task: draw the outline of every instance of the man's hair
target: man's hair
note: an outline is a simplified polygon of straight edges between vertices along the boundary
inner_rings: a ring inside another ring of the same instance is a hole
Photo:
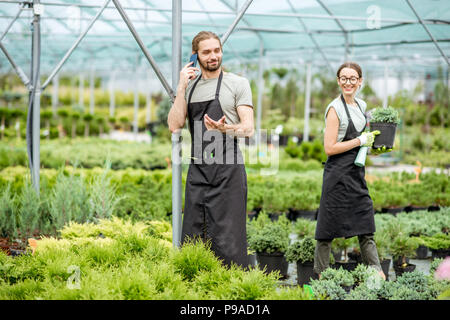
[[[192,51],[194,52],[198,52],[199,47],[199,43],[204,40],[206,40],[212,38],[217,39],[219,42],[221,49],[222,47],[222,45],[220,39],[216,33],[209,31],[201,31],[193,38],[192,43]]]
[[[356,71],[361,79],[362,75],[362,70],[360,66],[357,63],[353,62],[344,62],[339,68],[337,72],[337,77],[340,77],[340,73],[343,68],[350,68]]]

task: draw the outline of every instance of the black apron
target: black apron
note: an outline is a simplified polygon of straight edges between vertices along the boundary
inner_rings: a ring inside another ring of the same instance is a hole
[[[191,103],[191,98],[197,84],[201,77],[195,82],[189,95],[187,110],[190,134],[192,139],[191,150],[191,159],[186,180],[184,213],[182,229],[182,244],[190,238],[200,238],[204,241],[211,240],[211,249],[219,259],[223,260],[224,264],[229,266],[233,263],[246,268],[248,264],[246,230],[247,180],[243,159],[236,138],[216,131],[207,131],[204,121],[204,114],[217,121],[224,115],[219,100],[219,95],[223,72],[221,72],[218,81],[214,100]],[[206,134],[214,137],[210,139],[202,139]]]
[[[354,162],[360,147],[356,147],[343,153],[329,156],[325,164],[323,178],[322,192],[319,209],[315,237],[316,240],[327,240],[344,237],[347,238],[359,235],[374,233],[375,227],[373,203],[368,191],[365,179],[365,167],[356,166]],[[355,128],[348,110],[347,105],[341,94],[341,99],[345,108],[349,123],[343,141],[347,141],[358,137],[364,130],[358,132]],[[362,111],[357,101],[358,108]]]

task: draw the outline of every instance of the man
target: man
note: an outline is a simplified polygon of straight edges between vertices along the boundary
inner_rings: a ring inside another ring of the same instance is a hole
[[[192,139],[191,160],[186,180],[185,203],[182,231],[182,243],[194,238],[200,238],[204,241],[210,241],[212,251],[229,267],[232,263],[244,267],[248,266],[246,230],[247,179],[242,156],[237,143],[237,137],[248,137],[254,134],[253,108],[251,90],[248,80],[234,74],[222,72],[222,47],[219,37],[212,32],[202,31],[193,38],[192,45],[192,53],[198,53],[199,69],[191,66],[192,62],[186,65],[181,71],[176,97],[168,116],[168,125],[172,133],[183,128],[187,118]],[[200,77],[195,73],[201,70]]]

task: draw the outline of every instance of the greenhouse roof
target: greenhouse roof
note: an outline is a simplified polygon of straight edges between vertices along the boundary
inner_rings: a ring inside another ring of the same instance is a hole
[[[351,0],[184,0],[182,4],[182,61],[188,61],[191,50],[191,40],[200,30],[211,30],[222,36],[228,31],[239,13],[244,13],[224,46],[224,63],[233,66],[264,61],[265,65],[300,65],[310,62],[314,68],[325,67],[331,74],[345,59],[362,63],[363,69],[382,74],[384,66],[388,65],[393,72],[405,72],[416,75],[436,71],[438,65],[447,71],[450,52],[450,1],[446,0],[379,0],[375,1]],[[41,29],[41,74],[50,74],[82,33],[88,31],[61,69],[62,72],[77,72],[95,69],[97,73],[108,73],[112,70],[132,70],[149,68],[149,65],[114,3],[120,3],[149,52],[166,78],[171,78],[172,37],[172,1],[164,0],[42,0]],[[32,1],[0,1],[0,21],[1,43],[15,62],[26,72],[30,69],[32,45],[31,24],[33,17]],[[0,71],[7,72],[12,69],[3,52],[0,56]],[[97,14],[99,18],[87,29]],[[264,55],[263,60],[259,60],[261,51]]]

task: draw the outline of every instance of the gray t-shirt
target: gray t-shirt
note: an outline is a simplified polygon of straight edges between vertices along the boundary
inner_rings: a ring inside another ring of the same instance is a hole
[[[339,119],[339,125],[337,142],[341,142],[345,135],[348,125],[348,118],[343,104],[341,100],[340,95],[327,106],[325,113],[325,122],[329,110],[332,106],[335,110]],[[361,99],[355,98],[361,108],[362,113],[356,104],[352,105],[347,104],[348,109],[354,125],[356,130],[361,131],[365,127],[366,123],[365,117],[362,112],[366,112],[367,104]]]
[[[246,105],[253,108],[251,88],[248,80],[245,78],[232,73],[224,72],[219,95],[219,101],[226,119],[226,123],[231,124],[240,124],[240,119],[237,110],[237,106]],[[213,100],[216,92],[218,78],[212,79],[200,79],[194,90],[191,100],[191,102],[199,102]],[[193,85],[197,79],[190,81],[186,90],[185,97],[187,103],[188,101],[189,95]]]

